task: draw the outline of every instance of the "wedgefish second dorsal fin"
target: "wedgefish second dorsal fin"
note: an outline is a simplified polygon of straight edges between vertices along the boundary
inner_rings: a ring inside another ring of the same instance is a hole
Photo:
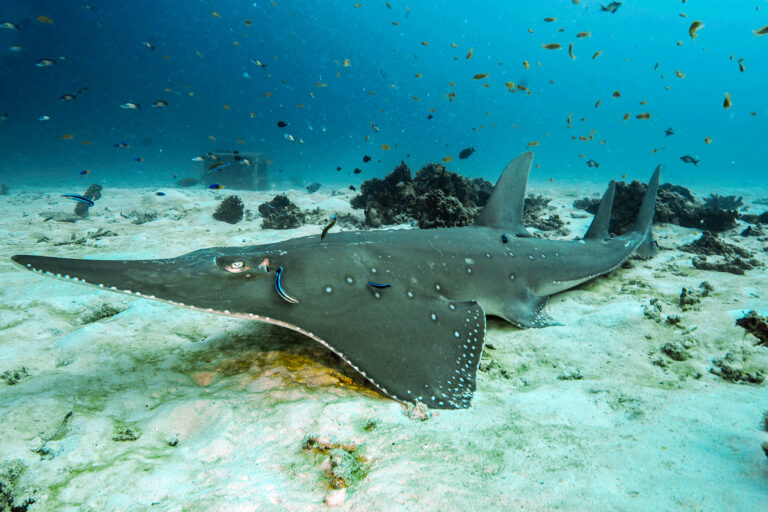
[[[523,224],[523,210],[528,178],[533,158],[533,152],[525,152],[510,162],[505,168],[498,181],[490,198],[476,221],[475,225],[501,229],[511,235],[522,237],[532,237]]]

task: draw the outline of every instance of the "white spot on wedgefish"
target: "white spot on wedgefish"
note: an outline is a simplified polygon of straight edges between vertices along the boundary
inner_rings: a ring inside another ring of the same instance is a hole
[[[371,272],[375,274],[377,272],[376,268],[371,268]]]
[[[450,304],[449,307],[451,310],[455,310],[456,308],[457,307],[453,304]]]
[[[472,273],[472,271],[471,267],[468,267],[467,269],[467,273],[470,274]]]
[[[454,334],[456,338],[460,338],[460,334],[459,331],[455,331]]]
[[[352,284],[354,281],[352,277],[351,276],[347,276],[346,278],[346,282],[350,284]]]
[[[511,280],[514,280],[516,276],[514,275],[516,274],[510,274],[510,276],[509,276]]]
[[[491,254],[490,253],[486,253],[486,257],[490,259],[491,258]]]
[[[379,292],[375,292],[374,295],[376,299],[377,297],[377,299],[381,297],[381,294]]]
[[[325,288],[325,292],[327,293],[331,293],[333,290],[331,286],[326,286]]]
[[[437,321],[437,317],[438,318],[436,314],[434,313],[431,314],[431,318],[433,321]]]
[[[530,255],[528,256],[530,260],[533,260],[534,258],[534,256],[532,255]]]
[[[466,264],[470,265],[474,264],[474,260],[471,258],[465,258],[465,260],[464,260]]]
[[[410,290],[407,291],[407,295],[409,298],[413,298],[414,296],[413,292]]]
[[[512,252],[508,252],[508,255],[512,257],[514,257],[514,253]]]
[[[438,292],[441,288],[439,284],[435,284],[435,288]]]

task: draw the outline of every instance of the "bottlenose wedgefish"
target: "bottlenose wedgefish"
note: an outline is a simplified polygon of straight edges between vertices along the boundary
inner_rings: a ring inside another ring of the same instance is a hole
[[[544,310],[549,297],[617,268],[642,246],[651,243],[651,225],[659,179],[659,168],[653,174],[637,219],[629,233],[612,238],[607,234],[615,186],[611,183],[584,238],[572,241],[551,241],[532,237],[522,223],[523,202],[533,154],[528,151],[511,162],[502,174],[490,199],[474,226],[428,230],[354,231],[304,237],[264,245],[207,248],[173,258],[152,260],[86,260],[24,255],[12,256],[13,261],[37,273],[212,313],[267,322],[298,331],[333,351],[387,396],[402,402],[421,402],[432,408],[467,408],[471,403],[486,330],[486,314],[498,316],[521,328],[552,325]]]

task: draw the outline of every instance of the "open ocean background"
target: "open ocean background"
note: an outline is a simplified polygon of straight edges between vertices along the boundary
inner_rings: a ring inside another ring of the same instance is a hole
[[[658,162],[666,166],[663,180],[686,186],[767,186],[768,38],[752,32],[768,24],[768,1],[626,0],[615,13],[603,12],[595,0],[531,2],[511,1],[446,2],[359,0],[289,1],[190,0],[68,1],[0,0],[0,20],[19,24],[20,30],[0,29],[0,112],[9,116],[0,125],[0,182],[13,188],[28,185],[71,185],[79,194],[86,185],[171,187],[177,177],[199,174],[202,165],[191,158],[221,148],[266,152],[273,178],[302,185],[315,180],[345,186],[386,174],[404,159],[414,172],[427,163],[452,157],[447,169],[495,181],[507,161],[532,146],[536,154],[532,180],[646,179]],[[693,40],[687,32],[694,19],[706,24]],[[38,59],[66,57],[48,68],[34,65]],[[509,92],[506,82],[526,85],[530,91]],[[459,160],[458,153],[468,146],[477,150],[469,159]],[[702,159],[698,167],[680,161],[683,154]],[[141,110],[122,110],[121,103],[140,102]],[[69,103],[59,96],[88,88]],[[165,109],[151,108],[156,99],[169,102]],[[545,43],[560,43],[562,50],[542,49]],[[732,107],[722,107],[726,91],[732,96]],[[586,167],[588,158],[600,163],[599,169]],[[671,126],[676,134],[666,138],[664,131]],[[634,117],[647,111],[649,120]],[[572,41],[575,60],[567,52]],[[576,38],[584,30],[592,36]]]

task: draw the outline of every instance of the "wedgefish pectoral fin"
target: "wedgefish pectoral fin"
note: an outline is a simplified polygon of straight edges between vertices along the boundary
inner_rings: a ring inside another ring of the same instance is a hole
[[[336,318],[310,311],[300,322],[301,331],[334,351],[386,395],[401,402],[422,402],[430,408],[451,409],[469,407],[475,388],[476,374],[483,348],[486,325],[485,312],[476,301],[457,302],[438,297],[411,297],[403,290],[389,288],[372,291],[372,298],[356,304],[354,311],[340,314]]]

